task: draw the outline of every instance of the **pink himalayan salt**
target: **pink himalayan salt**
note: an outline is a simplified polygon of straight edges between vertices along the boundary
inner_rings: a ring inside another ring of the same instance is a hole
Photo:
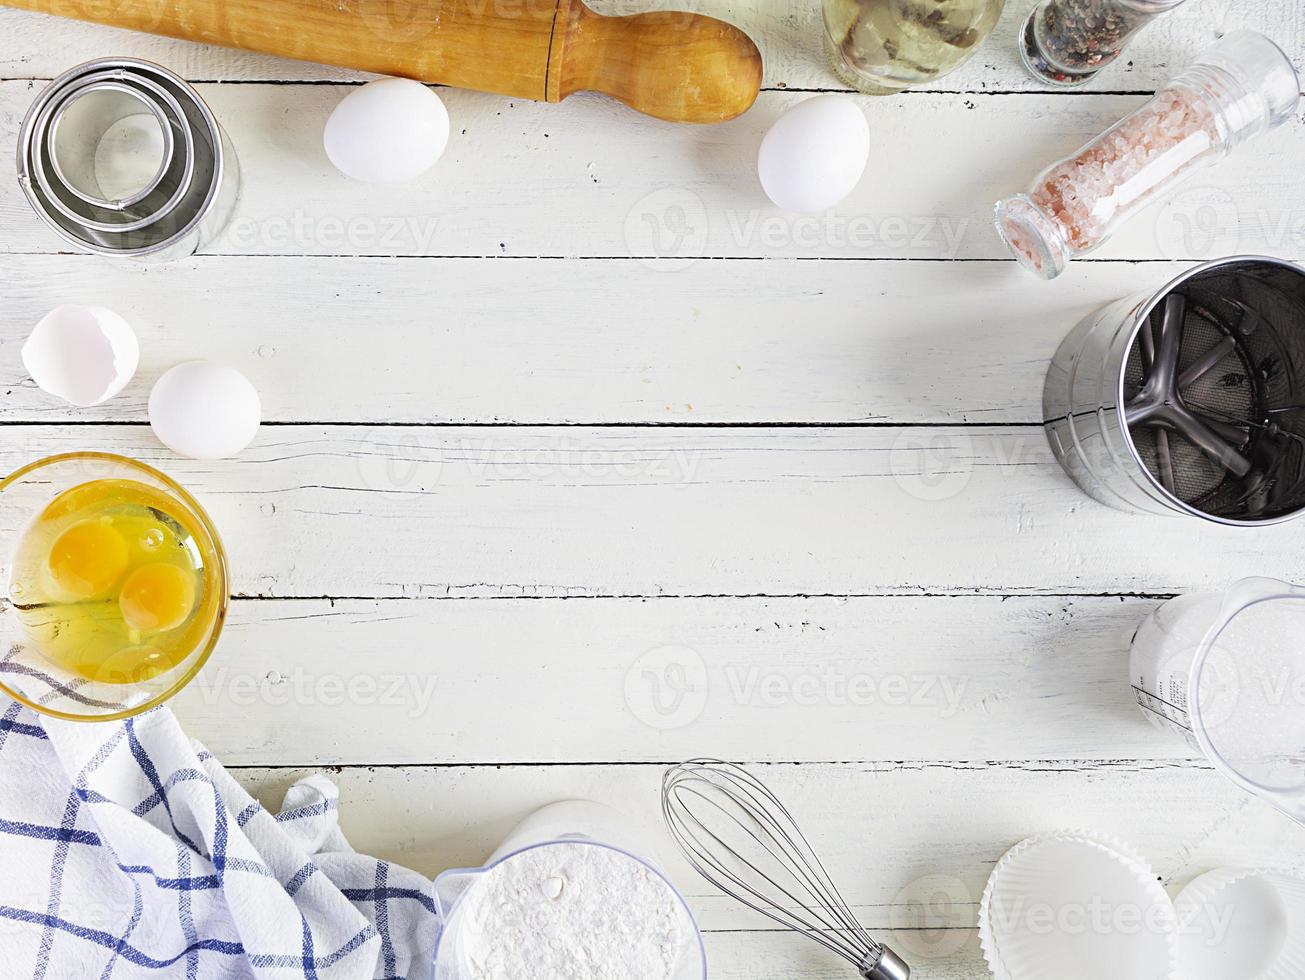
[[[1024,257],[1039,274],[1045,273],[1045,265],[1041,251],[1034,242],[1021,231],[1018,225],[1012,224],[1003,224],[1003,231],[1009,247]]]
[[[1160,92],[1151,102],[1088,145],[1077,155],[1056,165],[1042,175],[1030,196],[1033,202],[1059,225],[1069,245],[1078,252],[1093,248],[1107,237],[1112,219],[1121,211],[1131,207],[1197,161],[1219,143],[1219,127],[1213,111],[1203,99],[1185,88],[1174,87]]]

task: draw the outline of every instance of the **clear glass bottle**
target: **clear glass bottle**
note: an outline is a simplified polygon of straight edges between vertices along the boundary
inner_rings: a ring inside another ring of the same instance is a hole
[[[1194,171],[1221,160],[1240,145],[1292,118],[1299,99],[1299,81],[1290,60],[1272,40],[1252,31],[1236,31],[1219,40],[1151,100],[1073,154],[1043,169],[1026,191],[998,202],[995,213],[996,228],[1016,258],[1027,268],[1048,280],[1060,274],[1070,259],[1099,247],[1129,217],[1173,188]]]
[[[835,73],[850,86],[869,94],[893,94],[909,87],[927,83],[953,70],[973,55],[999,19],[1006,0],[822,0],[826,43]]]
[[[1086,83],[1103,68],[1115,60],[1132,37],[1158,16],[1175,8],[1185,0],[1045,0],[1031,12],[1020,34],[1021,57],[1026,67],[1035,78],[1055,85],[1074,86]]]

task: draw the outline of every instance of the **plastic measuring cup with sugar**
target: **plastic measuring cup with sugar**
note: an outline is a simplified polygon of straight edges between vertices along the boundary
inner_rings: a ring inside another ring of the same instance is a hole
[[[653,849],[626,815],[593,801],[567,800],[543,807],[522,820],[481,867],[448,870],[435,879],[435,900],[442,928],[434,953],[433,980],[470,980],[483,974],[475,967],[476,947],[484,944],[483,930],[475,921],[476,889],[487,887],[495,872],[530,851],[567,846],[574,855],[576,847],[592,847],[623,859],[618,864],[627,860],[654,877],[658,888],[664,885],[678,923],[676,948],[669,950],[668,980],[706,980],[706,955],[699,930],[686,902],[654,862],[647,857]]]
[[[1246,791],[1258,796],[1305,824],[1305,588],[1259,576],[1241,580],[1222,593],[1200,593],[1181,596],[1164,603],[1144,621],[1133,639],[1131,657],[1132,682],[1139,706],[1154,725],[1181,735],[1206,755],[1223,774]]]

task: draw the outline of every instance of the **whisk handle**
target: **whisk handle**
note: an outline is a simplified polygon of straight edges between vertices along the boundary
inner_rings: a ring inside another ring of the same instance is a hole
[[[877,957],[869,957],[860,965],[860,971],[864,980],[909,980],[910,968],[897,954],[887,947],[882,947]]]

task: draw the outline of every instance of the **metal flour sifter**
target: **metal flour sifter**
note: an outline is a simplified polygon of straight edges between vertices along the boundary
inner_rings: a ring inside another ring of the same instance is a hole
[[[1188,270],[1151,295],[1122,299],[1085,318],[1064,341],[1054,357],[1044,391],[1046,429],[1054,453],[1075,481],[1093,497],[1121,509],[1157,513],[1186,513],[1227,525],[1267,525],[1297,516],[1305,506],[1305,270],[1291,263],[1268,257],[1246,256],[1214,260]]]

